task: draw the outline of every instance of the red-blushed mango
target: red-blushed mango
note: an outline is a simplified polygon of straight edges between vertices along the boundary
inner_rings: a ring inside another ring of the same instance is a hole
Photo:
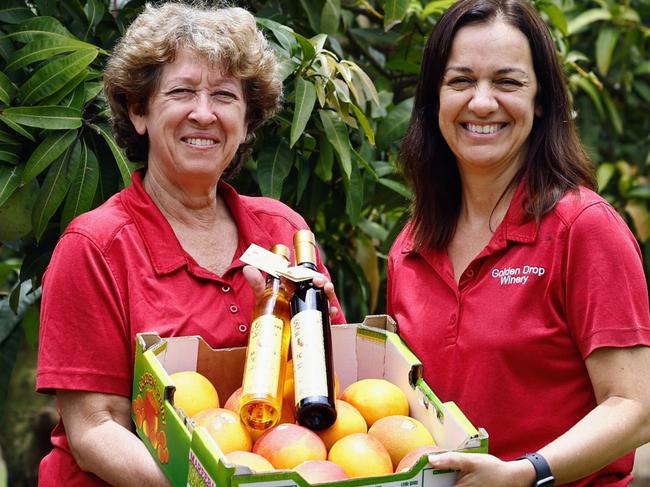
[[[410,469],[423,455],[431,453],[439,453],[448,451],[436,445],[424,445],[426,446],[421,446],[414,449],[405,455],[400,462],[395,470],[396,473],[402,472]]]
[[[324,430],[315,432],[324,442],[328,450],[340,439],[350,434],[357,433],[367,433],[367,426],[365,420],[359,411],[347,402],[336,399],[335,404],[337,412],[337,416],[336,420],[332,426]]]
[[[341,399],[353,405],[362,415],[370,428],[374,422],[383,417],[393,415],[401,415],[408,416],[409,412],[409,408],[408,401],[404,393],[399,387],[384,379],[362,379],[351,384],[344,390]]]
[[[294,468],[305,480],[311,484],[323,483],[328,482],[333,482],[348,479],[349,477],[340,466],[333,462],[325,460],[314,460],[304,462]]]
[[[393,473],[392,461],[389,454],[383,445],[378,440],[366,433],[354,433],[338,440],[329,451],[328,460],[332,461],[342,467],[346,474],[351,478],[384,475]]]
[[[224,454],[237,450],[250,451],[252,447],[252,439],[247,429],[240,419],[238,414],[228,409],[220,408],[203,410],[191,418],[196,425],[205,427],[209,433],[218,445]]]
[[[312,431],[299,425],[286,423],[278,425],[265,432],[255,443],[253,447],[253,452],[262,455],[277,469],[291,469],[303,462],[310,460],[325,460],[327,456],[327,450],[321,439]]]
[[[266,459],[260,455],[252,452],[235,450],[225,455],[226,461],[231,464],[242,465],[250,468],[255,473],[267,472],[275,470],[274,469],[273,465]]]
[[[391,415],[379,419],[369,428],[368,433],[380,441],[390,454],[394,469],[396,468],[404,456],[415,448],[426,445],[435,445],[435,442],[431,434],[421,422],[411,417],[400,415]]]

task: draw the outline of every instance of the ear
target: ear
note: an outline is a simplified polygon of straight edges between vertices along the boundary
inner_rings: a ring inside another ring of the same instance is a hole
[[[535,110],[534,112],[536,117],[540,118],[543,114],[543,109],[540,103],[536,103],[535,106]]]
[[[128,103],[128,111],[129,117],[136,131],[140,135],[145,135],[147,131],[146,122],[144,114],[140,114],[140,106],[136,104]]]

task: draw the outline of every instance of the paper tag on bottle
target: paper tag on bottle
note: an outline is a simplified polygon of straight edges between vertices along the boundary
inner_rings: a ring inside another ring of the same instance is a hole
[[[277,255],[255,244],[251,244],[240,258],[241,261],[257,268],[275,277],[279,277],[279,271],[288,268],[289,264],[285,258],[279,255]]]
[[[281,276],[293,281],[294,282],[299,282],[312,279],[315,277],[325,277],[321,273],[302,266],[293,266],[282,270],[278,270],[277,273]]]
[[[241,261],[276,277],[284,277],[294,282],[299,282],[312,279],[315,277],[325,277],[321,273],[302,266],[294,266],[290,267],[286,259],[269,251],[255,244],[251,244],[240,258]]]

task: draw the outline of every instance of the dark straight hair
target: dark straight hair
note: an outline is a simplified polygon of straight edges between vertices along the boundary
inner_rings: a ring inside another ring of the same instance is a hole
[[[526,0],[459,0],[444,13],[434,28],[426,44],[410,124],[401,145],[400,164],[415,193],[411,216],[413,245],[416,250],[439,249],[446,248],[454,235],[461,208],[462,189],[456,159],[443,137],[438,124],[439,102],[439,91],[455,35],[460,28],[469,25],[487,23],[499,19],[521,31],[528,39],[538,86],[536,103],[541,109],[541,115],[535,117],[527,145],[527,154],[521,169],[512,184],[524,178],[527,195],[525,209],[528,214],[538,220],[555,206],[565,193],[582,185],[594,190],[596,185],[593,167],[579,139],[572,117],[572,109],[564,73],[548,28],[532,5]]]

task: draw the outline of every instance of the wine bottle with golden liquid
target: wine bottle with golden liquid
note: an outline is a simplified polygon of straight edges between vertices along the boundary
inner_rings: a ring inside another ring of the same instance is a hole
[[[336,419],[332,348],[328,300],[323,289],[315,287],[311,280],[299,282],[291,300],[291,347],[293,360],[296,413],[298,423],[312,430],[322,430],[331,426]],[[299,230],[294,236],[294,248],[297,265],[303,266],[316,271],[316,245],[313,233],[308,230]]]
[[[250,428],[262,431],[268,429],[277,424],[280,418],[283,399],[284,378],[290,340],[290,321],[289,296],[282,279],[269,274],[266,280],[264,295],[256,305],[250,330],[240,402],[240,416],[243,423]],[[278,244],[272,247],[271,251],[290,261],[290,249],[284,245]]]

